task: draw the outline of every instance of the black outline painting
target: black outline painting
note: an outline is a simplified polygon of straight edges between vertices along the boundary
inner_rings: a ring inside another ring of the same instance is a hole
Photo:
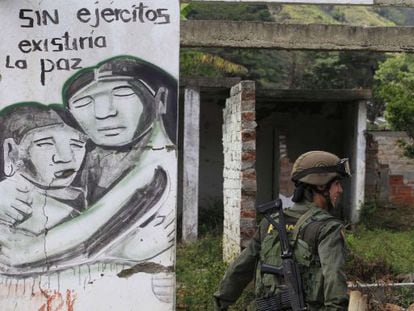
[[[123,266],[123,271],[139,271],[140,264],[151,262],[153,271],[170,272],[174,261],[155,260],[172,249],[175,242],[175,209],[165,208],[167,202],[175,201],[177,98],[177,80],[158,67],[132,56],[122,55],[100,62],[95,66],[82,69],[68,79],[62,87],[62,103],[58,105],[47,105],[31,102],[17,103],[2,110],[0,118],[1,133],[0,230],[0,274],[15,279],[54,274],[86,265],[118,264]],[[161,281],[153,280],[153,289]]]

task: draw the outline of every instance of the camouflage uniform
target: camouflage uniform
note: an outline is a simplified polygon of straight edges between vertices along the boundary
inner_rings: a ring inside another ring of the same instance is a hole
[[[309,310],[347,310],[348,299],[345,269],[345,249],[342,223],[327,212],[321,209],[311,202],[303,201],[296,204],[285,211],[288,235],[294,250],[296,260],[303,268],[302,277],[306,303]],[[280,245],[277,231],[267,221],[263,219],[256,234],[247,247],[229,268],[220,284],[218,291],[214,294],[217,310],[225,310],[228,306],[236,301],[249,282],[255,277],[255,293],[257,298],[269,296],[279,292],[284,281],[278,276],[260,273],[260,264],[264,263],[281,266],[282,262],[280,256]],[[273,215],[276,221],[278,215]]]

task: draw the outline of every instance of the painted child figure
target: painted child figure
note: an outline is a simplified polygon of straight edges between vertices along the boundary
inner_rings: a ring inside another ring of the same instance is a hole
[[[66,124],[55,110],[33,103],[14,105],[2,115],[3,154],[3,177],[0,183],[0,191],[2,199],[0,206],[0,211],[2,223],[24,231],[30,234],[38,235],[63,222],[78,215],[81,210],[85,208],[85,194],[81,188],[72,186],[72,183],[81,167],[85,157],[85,148],[86,140],[85,135]],[[16,224],[15,219],[19,220]]]

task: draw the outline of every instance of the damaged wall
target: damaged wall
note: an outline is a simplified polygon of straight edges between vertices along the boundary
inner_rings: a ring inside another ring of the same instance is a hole
[[[175,222],[177,165],[176,144],[177,112],[177,88],[179,49],[179,2],[155,0],[140,6],[131,0],[90,2],[78,1],[16,1],[0,1],[0,24],[7,33],[0,48],[2,60],[0,70],[0,128],[2,149],[0,153],[0,293],[1,309],[10,310],[174,310],[175,274]]]
[[[365,197],[367,201],[377,201],[386,203],[414,205],[414,160],[403,155],[404,149],[400,146],[399,141],[408,141],[408,137],[405,132],[377,131],[369,131],[366,136],[367,138],[367,147],[366,154],[367,160],[365,189],[366,193]]]

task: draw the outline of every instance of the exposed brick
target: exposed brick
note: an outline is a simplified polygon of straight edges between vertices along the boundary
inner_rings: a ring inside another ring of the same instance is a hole
[[[245,151],[241,154],[242,156],[241,157],[242,161],[255,161],[256,159],[256,152],[254,151]]]
[[[243,173],[241,174],[243,179],[250,180],[256,180],[256,171],[253,169],[249,169],[241,172]]]
[[[390,175],[389,177],[389,181],[390,185],[402,185],[403,183],[403,176],[401,175]]]
[[[247,210],[241,210],[241,213],[240,214],[241,218],[251,218],[255,219],[256,215],[256,211],[251,209]]]
[[[391,196],[390,199],[391,202],[397,204],[408,204],[406,205],[414,204],[414,198],[409,196],[399,195],[395,195],[397,196]]]
[[[395,193],[397,195],[407,196],[411,196],[412,194],[412,188],[408,186],[397,186],[395,190],[396,190]]]
[[[255,130],[243,130],[242,133],[242,140],[243,142],[248,141],[255,140],[256,138],[256,134]]]
[[[255,97],[255,92],[242,92],[242,93],[241,97],[242,101],[255,101],[256,95]]]
[[[247,121],[255,121],[256,117],[256,113],[251,111],[247,111],[249,112],[242,112],[241,116],[242,120]]]
[[[251,210],[255,211],[255,202],[248,201],[242,200],[241,203],[241,210],[243,211],[247,211]]]

